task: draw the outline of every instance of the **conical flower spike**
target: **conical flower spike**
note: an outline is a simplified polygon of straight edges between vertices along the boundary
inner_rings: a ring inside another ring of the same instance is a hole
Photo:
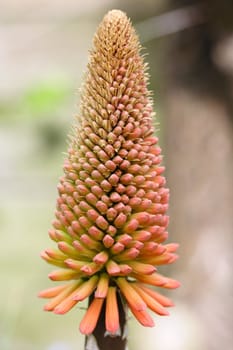
[[[148,308],[161,315],[167,315],[165,307],[173,305],[171,301],[146,285],[167,288],[175,288],[179,286],[178,282],[163,276],[156,272],[161,264],[169,264],[177,258],[175,254],[176,244],[162,245],[167,237],[168,216],[166,215],[169,194],[163,172],[161,150],[158,144],[158,138],[154,136],[152,101],[147,87],[148,77],[138,38],[130,22],[124,13],[118,10],[112,10],[105,16],[96,33],[81,94],[80,113],[76,120],[70,140],[70,145],[64,167],[64,174],[59,183],[56,216],[49,234],[57,246],[42,253],[42,258],[59,268],[48,276],[55,281],[65,281],[69,287],[62,286],[46,290],[40,293],[41,297],[52,298],[45,308],[56,313],[65,313],[77,302],[87,298],[91,301],[80,326],[81,332],[89,335],[98,328],[98,321],[103,322],[104,332],[123,337],[125,317],[123,317],[127,304],[140,323],[146,326],[153,326],[154,322],[148,312]]]

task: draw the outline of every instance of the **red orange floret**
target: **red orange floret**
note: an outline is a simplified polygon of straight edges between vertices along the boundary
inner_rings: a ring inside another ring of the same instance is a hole
[[[111,334],[116,334],[119,329],[120,325],[119,324],[119,314],[117,300],[117,288],[112,286],[109,286],[106,301],[106,307],[105,320],[106,330]]]
[[[81,333],[88,335],[92,333],[94,330],[96,326],[103,304],[104,300],[103,298],[94,298],[92,302],[88,308],[80,324],[79,328]]]

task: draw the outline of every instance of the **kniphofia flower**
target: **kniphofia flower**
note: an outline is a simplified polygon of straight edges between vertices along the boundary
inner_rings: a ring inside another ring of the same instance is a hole
[[[176,259],[177,243],[163,244],[167,237],[168,216],[166,214],[168,208],[169,192],[165,185],[164,168],[161,164],[162,158],[158,138],[154,135],[152,101],[147,87],[148,77],[144,60],[140,54],[141,48],[136,34],[125,14],[117,10],[112,10],[106,15],[100,25],[94,38],[94,47],[90,54],[90,58],[84,84],[82,88],[80,114],[74,127],[66,160],[64,166],[64,175],[59,182],[56,216],[53,227],[49,232],[50,238],[57,243],[57,249],[46,249],[41,255],[48,263],[59,267],[49,275],[50,279],[63,284],[41,291],[40,296],[49,300],[44,309],[59,314],[64,314],[81,301],[89,297],[91,301],[80,325],[80,331],[85,334],[91,334],[95,328],[102,309],[105,304],[105,330],[111,334],[119,333],[118,297],[127,305],[138,321],[145,326],[153,326],[154,323],[148,309],[160,315],[168,315],[166,307],[173,306],[172,301],[153,288],[176,288],[180,283],[158,273],[157,269],[160,265],[173,263]]]

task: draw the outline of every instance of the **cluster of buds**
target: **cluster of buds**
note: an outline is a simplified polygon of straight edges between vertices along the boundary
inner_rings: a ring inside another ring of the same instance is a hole
[[[165,187],[164,168],[161,164],[162,159],[161,150],[157,144],[158,139],[154,136],[152,102],[147,87],[148,77],[143,59],[139,52],[141,48],[136,34],[125,14],[117,10],[112,10],[105,16],[94,38],[94,48],[91,52],[85,82],[82,90],[80,114],[74,127],[67,158],[64,167],[64,176],[59,180],[56,219],[49,233],[51,239],[57,243],[57,249],[46,249],[41,255],[48,263],[60,267],[48,275],[51,280],[64,282],[63,284],[40,292],[40,297],[48,298],[49,302],[45,306],[45,310],[60,314],[64,314],[82,300],[91,297],[91,302],[80,324],[80,331],[84,334],[91,334],[96,327],[101,310],[105,305],[105,323],[106,331],[113,335],[120,331],[118,301],[119,296],[143,326],[154,326],[153,319],[148,311],[150,309],[160,315],[168,315],[166,307],[173,306],[171,300],[159,293],[154,287],[171,288],[178,288],[179,282],[157,273],[157,266],[174,262],[178,256],[174,253],[177,248],[175,243],[163,244],[167,237],[168,216],[165,214],[168,208],[169,190]]]

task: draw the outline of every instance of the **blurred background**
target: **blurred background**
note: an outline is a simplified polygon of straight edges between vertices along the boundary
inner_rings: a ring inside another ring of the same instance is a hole
[[[155,317],[156,327],[152,329],[142,328],[134,320],[129,321],[129,349],[186,350],[232,350],[232,317],[233,295],[232,291],[233,193],[232,179],[233,137],[233,6],[232,0],[146,0],[142,1],[124,0],[70,0],[66,1],[52,0],[1,0],[0,15],[0,223],[1,230],[0,261],[1,286],[0,291],[0,350],[66,350],[83,349],[84,338],[78,333],[78,325],[84,311],[78,307],[63,317],[41,311],[45,302],[37,298],[38,291],[51,285],[46,275],[52,270],[39,257],[40,250],[54,245],[46,235],[53,218],[56,196],[56,185],[61,174],[67,138],[79,100],[78,92],[96,27],[107,11],[117,8],[126,12],[136,28],[150,64],[151,86],[160,127],[159,133],[164,155],[168,182],[171,192],[170,217],[170,241],[180,242],[180,259],[176,264],[166,269],[167,274],[182,281],[182,287],[168,294],[177,302],[169,318]]]

